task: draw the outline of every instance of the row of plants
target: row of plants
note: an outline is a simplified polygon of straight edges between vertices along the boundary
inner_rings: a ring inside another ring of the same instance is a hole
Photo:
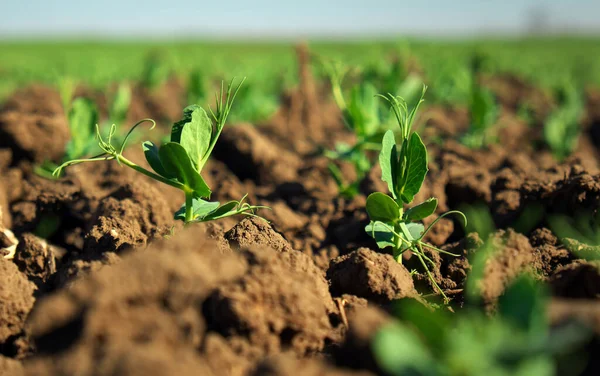
[[[397,303],[396,312],[399,320],[382,328],[375,337],[372,344],[374,354],[380,368],[390,375],[546,375],[578,373],[588,360],[580,353],[591,337],[587,327],[575,323],[557,328],[551,327],[546,314],[549,302],[549,292],[534,277],[525,274],[516,278],[499,299],[495,314],[491,316],[482,309],[479,280],[484,276],[485,260],[494,253],[492,242],[486,241],[473,255],[470,261],[473,268],[468,277],[465,292],[466,306],[455,313],[431,303],[404,300]],[[377,93],[372,85],[363,84],[353,91],[349,101],[337,99],[346,104],[345,121],[374,146],[368,151],[377,150],[382,179],[387,185],[390,192],[375,192],[368,196],[365,209],[371,221],[365,230],[382,250],[391,252],[396,261],[402,264],[402,253],[409,251],[415,255],[446,305],[450,302],[429,271],[434,264],[424,249],[456,256],[423,241],[424,237],[441,218],[451,214],[457,215],[467,226],[465,214],[456,210],[439,215],[427,228],[421,222],[436,212],[438,200],[434,197],[413,206],[414,197],[419,193],[428,170],[428,151],[418,132],[412,128],[427,87],[422,87],[416,104],[411,107],[403,98],[390,93],[383,95]],[[181,190],[185,201],[174,217],[188,225],[241,214],[256,216],[258,210],[267,208],[246,202],[246,197],[225,203],[210,201],[211,191],[201,174],[232,110],[234,100],[241,90],[243,81],[236,85],[232,82],[217,93],[214,109],[192,105],[185,108],[183,118],[173,124],[168,141],[159,146],[148,140],[141,143],[150,170],[136,164],[123,156],[128,140],[140,125],[147,122],[154,128],[154,121],[145,119],[137,123],[119,140],[119,127],[112,124],[107,135],[103,135],[99,125],[95,126],[96,146],[102,153],[92,158],[74,158],[57,167],[53,174],[60,176],[63,168],[80,163],[114,161],[150,178]],[[86,125],[88,129],[95,118],[88,103],[74,101],[68,118]],[[475,227],[483,239],[489,239],[491,231],[481,226],[492,221],[472,212],[477,219]],[[387,130],[381,135],[370,132],[382,130],[379,126],[371,128],[370,121],[386,123]],[[92,149],[69,145],[83,155]],[[91,139],[87,133],[79,142],[87,147]],[[370,112],[361,112],[368,107]]]

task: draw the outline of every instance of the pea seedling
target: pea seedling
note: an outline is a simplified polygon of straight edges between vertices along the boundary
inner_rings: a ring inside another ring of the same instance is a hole
[[[345,125],[355,134],[357,139],[354,145],[343,143],[337,143],[335,150],[325,151],[324,155],[333,161],[343,160],[351,163],[358,178],[353,182],[345,182],[341,171],[333,162],[329,164],[329,169],[339,188],[340,194],[347,197],[352,197],[358,194],[360,183],[370,169],[372,164],[367,152],[371,150],[379,150],[379,144],[383,135],[380,106],[376,98],[377,91],[372,84],[365,82],[353,87],[348,98],[345,98],[340,84],[347,71],[339,65],[323,63],[323,67],[328,73],[332,88],[333,97],[341,111]]]
[[[223,84],[216,98],[216,110],[209,109],[212,120],[204,109],[197,105],[185,107],[183,119],[173,124],[169,141],[158,147],[150,141],[145,141],[142,145],[146,159],[153,171],[148,170],[127,159],[123,154],[128,139],[136,128],[144,122],[152,123],[151,130],[156,124],[152,119],[144,119],[134,125],[128,133],[119,148],[111,143],[117,127],[112,126],[106,142],[97,127],[98,144],[104,153],[94,158],[71,160],[61,165],[53,172],[57,176],[65,167],[85,162],[116,160],[119,164],[127,166],[153,179],[181,190],[185,196],[185,203],[175,214],[175,219],[182,219],[185,223],[210,221],[239,214],[253,215],[256,210],[264,207],[251,205],[245,202],[247,195],[236,201],[231,201],[224,204],[203,200],[209,199],[212,192],[202,177],[201,172],[212,152],[228,117],[235,97],[244,80],[233,91],[233,82],[229,84],[225,94]]]
[[[432,283],[447,302],[448,298],[437,284],[430,271],[426,261],[433,265],[433,261],[425,254],[423,249],[428,248],[439,252],[456,256],[423,241],[424,237],[441,218],[451,214],[458,214],[466,221],[464,214],[459,211],[450,211],[441,215],[426,228],[420,222],[434,213],[437,207],[437,198],[431,198],[404,211],[404,205],[411,203],[421,187],[428,171],[428,157],[426,148],[417,132],[411,132],[412,125],[419,106],[422,102],[426,88],[424,85],[420,101],[409,111],[406,102],[401,98],[391,94],[379,96],[388,101],[400,127],[401,142],[398,149],[393,130],[388,130],[383,137],[379,159],[382,172],[382,179],[388,186],[391,196],[380,192],[376,192],[369,195],[366,202],[366,208],[371,222],[364,228],[368,234],[374,238],[380,248],[392,247],[393,257],[401,264],[404,251],[411,251],[420,261]]]
[[[67,113],[68,125],[71,137],[66,146],[64,155],[61,162],[84,157],[94,152],[96,142],[94,135],[96,124],[98,120],[98,112],[94,102],[86,98],[79,97],[73,100]],[[39,175],[48,178],[60,175],[54,175],[53,172],[58,166],[52,161],[46,161],[35,168],[35,172]]]
[[[469,106],[470,114],[470,123],[468,131],[462,136],[462,143],[469,147],[477,149],[482,148],[496,141],[494,126],[498,118],[499,110],[495,97],[491,91],[481,85],[478,81],[478,75],[482,68],[485,59],[482,55],[476,54],[473,58],[471,64],[471,89]]]
[[[559,107],[550,114],[546,120],[543,130],[544,141],[550,147],[556,159],[561,160],[567,157],[576,149],[581,129],[580,122],[584,107],[583,99],[576,85],[570,80],[565,80],[562,86],[559,86],[556,91],[556,95]]]

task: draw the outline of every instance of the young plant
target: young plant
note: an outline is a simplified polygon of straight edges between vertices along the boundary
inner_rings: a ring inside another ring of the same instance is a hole
[[[131,89],[129,85],[125,83],[120,83],[117,90],[112,98],[109,109],[109,123],[118,125],[117,127],[125,123],[131,102]]]
[[[482,148],[491,143],[496,141],[494,125],[498,119],[499,109],[494,96],[490,90],[480,85],[478,81],[478,75],[482,68],[484,58],[477,54],[473,59],[471,65],[471,70],[472,74],[471,81],[471,89],[469,106],[470,120],[470,124],[467,133],[463,135],[462,142],[469,147],[476,149]]]
[[[81,158],[94,152],[96,141],[94,136],[98,117],[98,111],[94,102],[86,98],[79,97],[72,102],[67,115],[69,128],[71,137],[65,148],[65,153],[60,163],[71,160]],[[49,178],[53,178],[53,171],[57,168],[57,164],[51,161],[46,161],[35,168],[35,172],[41,176]]]
[[[569,81],[567,81],[557,89],[556,95],[559,107],[549,115],[543,129],[544,142],[548,145],[557,159],[561,160],[567,157],[575,150],[581,130],[580,122],[584,107],[583,100],[576,86]]]
[[[398,145],[393,131],[388,130],[383,137],[379,159],[382,172],[382,179],[388,186],[391,195],[379,192],[373,193],[367,197],[366,208],[371,222],[365,228],[366,232],[375,239],[380,249],[391,247],[393,256],[398,262],[402,263],[402,254],[407,251],[411,251],[420,261],[432,283],[447,302],[448,300],[444,293],[435,281],[427,265],[426,261],[433,265],[433,261],[424,253],[424,247],[443,253],[448,253],[423,241],[424,237],[441,218],[451,214],[459,214],[466,221],[464,214],[459,211],[450,211],[441,215],[426,228],[420,222],[434,213],[437,207],[437,199],[433,198],[405,210],[404,205],[411,204],[415,196],[419,192],[428,171],[428,157],[426,148],[419,135],[411,130],[414,119],[419,106],[422,102],[426,87],[423,87],[421,98],[410,112],[405,101],[391,94],[380,96],[389,102],[400,127],[400,144]]]
[[[385,326],[375,335],[372,346],[377,363],[385,375],[454,376],[468,376],[491,375],[499,376],[528,375],[549,376],[559,374],[578,374],[590,360],[580,356],[591,336],[589,329],[576,323],[567,323],[557,327],[551,327],[547,313],[550,301],[548,291],[531,276],[521,275],[514,280],[499,299],[497,313],[492,318],[481,309],[473,306],[464,308],[452,314],[444,310],[432,310],[413,300],[401,300],[395,310],[401,319]]]
[[[142,146],[147,161],[153,171],[144,168],[127,159],[123,154],[127,141],[133,131],[143,122],[151,122],[155,126],[154,120],[144,119],[133,126],[119,147],[112,144],[115,128],[114,124],[105,142],[97,127],[98,144],[103,153],[97,157],[84,159],[77,159],[66,162],[57,168],[54,173],[58,176],[64,168],[78,163],[115,160],[120,164],[133,169],[153,179],[181,190],[184,194],[185,202],[175,214],[175,219],[183,220],[187,224],[193,222],[205,222],[239,214],[252,215],[263,206],[253,206],[245,202],[246,196],[236,201],[231,201],[224,204],[204,200],[210,198],[212,192],[201,175],[202,170],[209,158],[222,131],[237,93],[244,80],[233,90],[233,82],[229,84],[225,94],[223,84],[216,98],[216,110],[209,109],[210,117],[205,110],[197,105],[185,107],[183,119],[173,124],[169,141],[158,147],[150,141],[143,142]]]
[[[165,57],[160,51],[154,51],[146,56],[143,69],[140,80],[142,86],[150,90],[155,90],[163,84],[167,79],[170,72],[168,66],[165,62]]]
[[[259,84],[256,80],[254,82],[245,84],[240,90],[238,94],[240,101],[240,105],[232,118],[232,122],[239,122],[243,121],[255,124],[268,120],[279,108],[279,101],[278,94],[284,90],[276,85],[267,85],[266,81]]]
[[[341,111],[345,125],[355,134],[357,141],[352,145],[341,143],[336,144],[335,150],[326,151],[324,155],[332,160],[329,168],[339,188],[340,194],[347,197],[352,197],[359,193],[359,184],[369,171],[372,164],[368,152],[374,150],[378,150],[380,141],[383,135],[380,104],[376,97],[377,92],[374,86],[366,81],[353,87],[348,98],[344,97],[341,82],[346,72],[338,65],[329,64],[325,66],[330,78],[334,99]],[[345,182],[340,169],[336,166],[335,161],[345,161],[350,163],[354,168],[357,178],[352,183]]]
[[[188,103],[192,103],[199,104],[204,102],[207,98],[207,86],[205,77],[203,73],[199,70],[193,70],[189,75],[188,79],[187,90],[187,95]]]

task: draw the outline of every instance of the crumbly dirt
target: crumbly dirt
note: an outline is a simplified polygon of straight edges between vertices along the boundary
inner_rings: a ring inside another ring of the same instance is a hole
[[[337,296],[344,294],[352,294],[380,304],[388,303],[394,300],[417,295],[410,272],[402,265],[395,261],[391,255],[381,254],[366,248],[361,248],[356,251],[332,260],[326,276],[330,279],[332,295]]]
[[[0,374],[5,375],[17,376],[21,376],[25,375],[21,362],[10,358],[5,357],[0,354]]]
[[[346,375],[381,374],[368,345],[375,332],[391,318],[385,311],[398,299],[417,298],[435,291],[417,258],[406,253],[400,266],[363,231],[369,220],[364,209],[367,194],[387,189],[376,164],[360,184],[360,194],[353,199],[341,198],[321,148],[333,148],[337,141],[353,142],[354,137],[342,124],[339,111],[329,96],[329,85],[315,79],[310,68],[311,54],[306,45],[297,48],[299,85],[282,94],[282,107],[260,127],[249,124],[227,124],[212,158],[202,171],[216,201],[225,202],[246,196],[249,203],[271,207],[258,213],[265,218],[231,218],[186,229],[172,217],[183,201],[183,194],[111,161],[70,167],[63,178],[53,181],[36,175],[33,168],[44,160],[59,160],[70,135],[57,90],[37,85],[18,91],[0,106],[0,227],[13,231],[19,242],[14,259],[1,259],[0,373],[32,375]],[[573,252],[573,242],[553,233],[552,216],[578,217],[583,213],[596,214],[600,206],[600,91],[588,89],[582,132],[576,152],[563,161],[557,161],[541,142],[543,121],[556,105],[549,94],[521,79],[507,74],[481,78],[502,104],[497,143],[475,151],[455,141],[469,126],[468,110],[462,106],[425,105],[416,125],[428,147],[430,171],[415,204],[433,196],[440,201],[435,215],[425,221],[426,226],[444,211],[479,205],[489,212],[493,225],[488,238],[465,232],[458,217],[444,218],[424,240],[459,257],[427,251],[433,277],[458,310],[463,304],[472,260],[485,242],[496,249],[486,264],[479,285],[483,304],[491,309],[508,284],[521,273],[530,272],[548,285],[554,298],[548,312],[553,323],[569,317],[580,317],[598,331],[597,301],[600,283],[599,263],[581,259],[598,251],[593,246]],[[128,124],[150,116],[158,121],[157,129],[147,134],[149,139],[161,139],[186,104],[184,85],[173,76],[154,91],[134,83]],[[114,86],[105,91],[79,87],[76,94],[96,100],[103,120]],[[124,153],[133,161],[147,167],[140,144],[132,142]],[[534,120],[529,126],[516,114],[525,103]],[[346,179],[355,176],[348,164],[339,164]]]
[[[11,337],[18,335],[23,331],[25,322],[34,304],[35,299],[33,295],[35,290],[35,285],[29,281],[27,279],[10,260],[0,259],[0,300],[2,303],[0,310],[0,343],[4,343],[11,341]]]
[[[244,276],[233,282],[219,286],[206,303],[205,310],[209,327],[226,337],[236,351],[252,358],[275,354],[282,351],[292,351],[300,356],[317,352],[323,349],[333,328],[329,316],[334,306],[331,298],[324,300],[326,284],[320,288],[311,274],[301,265],[289,261],[285,254],[266,248],[251,247],[241,251],[249,266]],[[313,271],[320,271],[314,267]]]
[[[66,117],[57,91],[38,85],[34,85],[19,91],[5,102],[0,109],[0,148],[10,148],[13,153],[13,164],[23,159],[38,162],[60,159],[64,152],[64,147],[70,137]]]

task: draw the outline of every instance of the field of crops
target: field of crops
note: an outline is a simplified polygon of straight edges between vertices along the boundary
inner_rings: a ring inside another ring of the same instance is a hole
[[[414,40],[351,43],[107,42],[0,42],[0,375],[30,376],[221,375],[492,375],[600,375],[600,40],[594,38],[459,40]]]

